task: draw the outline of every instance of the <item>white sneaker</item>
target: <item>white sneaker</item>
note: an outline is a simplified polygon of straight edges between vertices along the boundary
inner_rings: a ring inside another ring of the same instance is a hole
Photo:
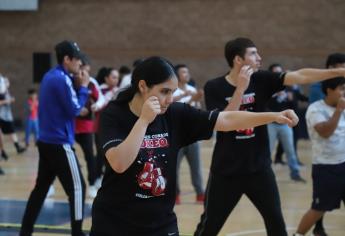
[[[51,185],[47,194],[47,198],[53,197],[55,194],[55,190],[54,185]]]
[[[90,187],[89,185],[88,192],[88,196],[91,198],[95,198],[97,194],[98,189],[95,185],[91,185]]]

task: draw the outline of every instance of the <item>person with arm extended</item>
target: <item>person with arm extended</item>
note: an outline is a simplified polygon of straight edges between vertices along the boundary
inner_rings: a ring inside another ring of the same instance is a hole
[[[173,210],[175,202],[176,190],[176,167],[178,150],[182,147],[203,139],[208,139],[212,136],[213,130],[227,131],[263,125],[271,122],[286,123],[293,127],[299,120],[292,110],[288,110],[280,112],[258,113],[238,111],[204,111],[183,103],[173,103],[173,93],[177,88],[178,80],[174,69],[170,62],[160,57],[152,57],[147,59],[135,68],[132,75],[131,86],[120,93],[115,101],[111,101],[101,114],[100,123],[100,141],[106,160],[106,170],[102,184],[93,203],[91,236],[137,235],[150,236],[179,235],[176,216]]]

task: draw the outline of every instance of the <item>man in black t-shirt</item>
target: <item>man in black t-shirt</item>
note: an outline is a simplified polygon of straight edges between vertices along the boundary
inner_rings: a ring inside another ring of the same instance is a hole
[[[218,234],[227,218],[244,194],[250,199],[263,217],[268,236],[286,236],[287,234],[281,209],[279,193],[274,174],[271,168],[270,152],[266,125],[254,128],[229,132],[218,132],[213,155],[206,195],[204,212],[194,234],[212,236]],[[227,43],[225,47],[225,56],[230,67],[230,73],[207,82],[205,86],[205,101],[208,110],[244,110],[256,112],[264,111],[266,102],[277,92],[284,89],[284,85],[305,84],[323,80],[337,76],[344,76],[345,69],[320,70],[316,69],[305,69],[284,73],[274,73],[266,71],[259,71],[261,60],[255,45],[249,38],[238,38]]]

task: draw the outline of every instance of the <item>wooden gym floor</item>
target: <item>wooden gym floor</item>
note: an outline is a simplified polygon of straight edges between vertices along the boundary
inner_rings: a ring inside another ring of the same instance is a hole
[[[26,200],[35,182],[38,160],[37,149],[32,145],[24,154],[17,155],[10,141],[5,139],[5,147],[10,157],[9,162],[1,161],[0,165],[7,174],[0,176],[0,236],[7,236],[18,235],[12,230],[19,227],[19,226]],[[283,211],[289,235],[293,233],[302,216],[310,206],[311,200],[312,183],[310,178],[311,172],[311,154],[309,141],[299,141],[299,148],[298,152],[301,160],[306,164],[301,170],[302,176],[308,180],[306,184],[292,182],[289,178],[288,166],[273,165],[279,187]],[[253,236],[262,236],[266,235],[264,225],[261,217],[249,200],[244,196],[228,219],[221,232],[220,235],[231,236],[238,236],[242,235]],[[56,195],[45,202],[44,209],[42,215],[39,219],[39,227],[48,228],[48,231],[44,230],[40,233],[36,233],[33,235],[67,235],[64,231],[69,228],[69,215],[67,205],[67,199],[59,182],[55,180]],[[202,212],[202,205],[195,204],[195,195],[190,180],[189,168],[186,161],[183,161],[181,171],[182,204],[174,207],[178,218],[181,235],[192,235]],[[343,205],[342,208],[326,214],[324,223],[327,231],[331,236],[345,236],[345,213]],[[206,183],[208,174],[213,146],[213,140],[202,142],[202,155],[204,179],[204,183]],[[87,198],[86,217],[83,226],[84,230],[89,230],[91,225],[90,210],[93,199]],[[84,176],[86,176],[86,166],[80,148],[76,145],[77,154],[81,163]],[[49,233],[54,231],[58,233]]]

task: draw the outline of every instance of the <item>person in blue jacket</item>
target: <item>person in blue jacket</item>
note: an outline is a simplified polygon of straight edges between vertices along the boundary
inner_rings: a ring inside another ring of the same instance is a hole
[[[85,193],[85,182],[81,173],[77,158],[72,147],[74,140],[74,118],[79,115],[87,100],[88,96],[88,91],[87,86],[89,82],[89,76],[87,72],[80,69],[81,65],[81,53],[79,47],[75,42],[67,41],[62,41],[55,46],[55,49],[58,65],[46,73],[43,78],[40,88],[39,99],[39,124],[40,134],[38,142],[39,159],[38,170],[38,174],[35,186],[28,200],[24,215],[22,221],[22,226],[20,232],[21,236],[32,235],[34,224],[37,218],[50,186],[57,175],[68,197],[69,204],[70,208],[72,233],[73,236],[83,236],[82,227]]]

